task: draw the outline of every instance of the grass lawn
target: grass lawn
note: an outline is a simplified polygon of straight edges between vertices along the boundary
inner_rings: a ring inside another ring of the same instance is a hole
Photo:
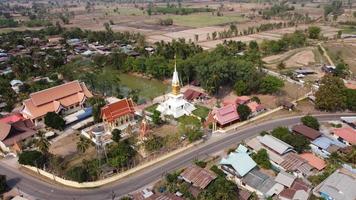
[[[165,94],[169,89],[169,85],[165,84],[161,81],[153,79],[148,79],[128,74],[121,73],[119,74],[120,84],[121,84],[126,87],[132,89],[138,89],[140,97],[147,99],[152,99],[158,96]]]
[[[356,26],[345,26],[342,28],[342,32],[348,34],[356,34]]]
[[[145,112],[146,111],[153,113],[156,109],[158,107],[158,103],[154,104],[150,106],[145,108]]]
[[[212,13],[193,13],[195,14],[185,15],[167,15],[166,18],[172,18],[175,25],[186,26],[199,28],[197,27],[200,27],[210,26],[234,22],[242,21],[243,19],[244,18],[237,14],[227,14],[223,16],[220,16],[212,15]]]
[[[210,109],[206,107],[198,105],[195,105],[195,106],[197,109],[192,112],[195,115],[203,119],[205,119],[208,115],[210,111]]]

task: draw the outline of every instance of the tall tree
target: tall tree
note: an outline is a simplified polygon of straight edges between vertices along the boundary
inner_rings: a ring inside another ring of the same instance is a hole
[[[346,88],[343,82],[340,78],[329,75],[327,75],[323,77],[321,81],[321,85],[319,89],[315,94],[316,98],[316,107],[321,110],[331,111],[335,111],[344,110],[346,107],[346,100],[347,98],[345,94],[345,90]]]
[[[40,130],[37,134],[36,144],[35,142],[35,144],[38,149],[44,154],[48,154],[49,146],[50,148],[50,143],[45,135],[45,133],[41,131]]]
[[[244,121],[248,119],[251,114],[251,109],[246,105],[242,104],[237,107],[237,111],[239,115],[241,121]]]
[[[77,143],[77,150],[81,153],[85,153],[88,148],[89,148],[90,144],[91,141],[83,136],[82,135]]]

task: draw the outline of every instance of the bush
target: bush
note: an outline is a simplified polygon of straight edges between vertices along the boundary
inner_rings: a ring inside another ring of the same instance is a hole
[[[305,116],[301,118],[301,122],[306,126],[307,126],[316,130],[319,130],[320,125],[318,121],[315,117],[308,115],[306,116]]]
[[[310,26],[308,29],[308,37],[311,39],[319,39],[321,31],[320,27],[314,26]]]
[[[46,126],[59,130],[63,130],[65,126],[65,122],[63,118],[61,116],[54,112],[50,112],[45,115],[45,119],[44,121]]]
[[[117,129],[114,129],[112,132],[112,140],[116,142],[117,143],[119,143],[121,139],[121,130]]]
[[[193,142],[198,140],[202,138],[203,134],[203,132],[199,130],[193,130],[189,132],[188,131],[187,135],[189,142]]]
[[[86,168],[85,168],[81,166],[77,166],[77,167],[72,168],[67,171],[66,175],[69,179],[80,183],[84,182],[89,181],[89,174]]]
[[[173,25],[173,19],[169,18],[165,19],[159,19],[159,24],[163,26],[168,26]]]
[[[150,152],[156,151],[161,149],[164,145],[163,140],[163,138],[155,135],[152,135],[149,139],[145,141],[144,145],[145,149],[146,150]]]
[[[268,75],[264,77],[263,77],[261,81],[259,92],[263,94],[269,94],[277,92],[278,90],[284,86],[284,82],[278,78],[273,76]]]
[[[223,177],[225,177],[225,173],[215,165],[214,165],[209,169],[212,171],[217,175]]]
[[[256,153],[258,154],[253,154],[252,159],[253,157],[253,159],[257,164],[263,168],[268,169],[270,169],[272,166],[269,160],[269,157],[267,153],[266,149],[261,149]]]
[[[195,160],[194,163],[198,166],[202,168],[205,168],[207,164],[205,161],[199,160]]]
[[[38,151],[23,151],[19,156],[19,160],[18,162],[23,165],[28,165],[40,168],[42,168],[46,162],[47,159],[46,159],[45,155]]]

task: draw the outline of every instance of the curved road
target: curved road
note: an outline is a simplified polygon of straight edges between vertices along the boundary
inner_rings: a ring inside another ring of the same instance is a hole
[[[80,199],[91,200],[101,200],[112,199],[113,193],[117,197],[130,193],[147,185],[157,180],[167,172],[189,165],[194,159],[203,157],[210,154],[220,151],[230,146],[255,135],[264,130],[270,130],[279,126],[290,126],[299,123],[300,117],[292,117],[265,122],[257,125],[250,125],[246,128],[242,129],[218,136],[213,137],[204,143],[192,148],[188,151],[153,166],[140,171],[133,175],[118,181],[99,188],[89,189],[75,189],[43,181],[17,170],[2,162],[0,162],[0,174],[6,174],[9,186],[17,188],[21,191],[42,200],[66,200]],[[340,116],[351,115],[344,112],[344,114],[333,114],[315,115],[320,121],[335,120],[339,119]]]

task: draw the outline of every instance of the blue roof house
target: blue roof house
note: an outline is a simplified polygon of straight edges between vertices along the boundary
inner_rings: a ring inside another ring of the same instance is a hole
[[[341,148],[346,147],[346,145],[341,142],[337,141],[336,139],[332,139],[328,137],[324,136],[322,136],[312,141],[310,145],[312,151],[316,154],[324,158],[328,158],[330,154],[337,151]]]
[[[229,175],[235,176],[240,178],[244,176],[254,168],[257,166],[257,165],[254,160],[250,157],[248,153],[248,149],[244,146],[243,145],[239,145],[235,152],[231,152],[227,157],[222,159],[219,164],[224,172]]]

